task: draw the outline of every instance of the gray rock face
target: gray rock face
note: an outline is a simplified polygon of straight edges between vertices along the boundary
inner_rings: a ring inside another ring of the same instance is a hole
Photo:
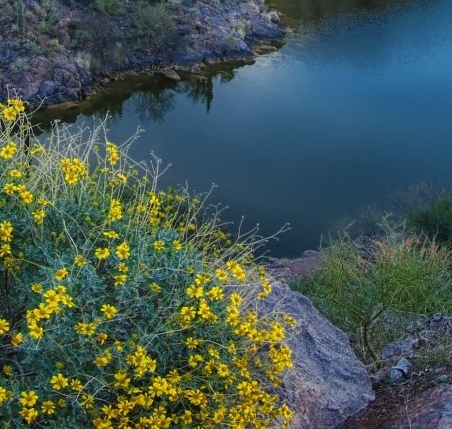
[[[322,265],[322,257],[320,252],[312,250],[307,250],[302,253],[300,258],[296,259],[277,259],[269,258],[268,262],[266,266],[271,275],[285,283],[290,283],[291,280],[300,279],[311,279],[318,271]]]
[[[281,39],[283,32],[282,25],[277,15],[268,11],[262,0],[251,0],[239,2],[214,2],[198,0],[198,12],[194,13],[192,8],[187,5],[180,7],[180,12],[178,16],[176,32],[179,36],[175,41],[175,48],[170,57],[171,61],[183,65],[189,65],[195,62],[207,62],[225,59],[244,59],[254,57],[253,42],[257,40],[274,39]]]
[[[72,101],[81,99],[83,94],[83,89],[88,87],[91,82],[91,74],[76,63],[71,61],[67,55],[63,54],[58,59],[64,66],[57,66],[50,60],[44,57],[40,56],[29,59],[24,68],[26,71],[15,74],[11,83],[4,88],[0,88],[0,99],[5,99],[8,93],[16,94],[33,104],[38,105],[48,105],[58,103],[65,101]]]
[[[282,395],[295,414],[289,429],[329,429],[338,428],[351,416],[355,415],[366,407],[374,398],[370,378],[364,366],[353,353],[346,335],[327,320],[314,308],[310,300],[280,283],[275,283],[271,294],[264,304],[267,310],[277,308],[297,319],[298,325],[287,342],[292,350],[294,366],[285,376]]]
[[[196,64],[222,61],[251,59],[255,57],[254,42],[265,39],[281,39],[283,35],[283,26],[275,12],[269,12],[263,0],[220,1],[198,0],[194,3],[189,0],[182,0],[179,5],[168,9],[175,23],[174,28],[161,40],[161,46],[145,49],[137,49],[133,40],[129,38],[130,22],[124,17],[107,17],[94,9],[88,10],[84,7],[72,8],[59,1],[57,10],[59,19],[52,30],[52,36],[41,31],[40,23],[48,19],[48,11],[38,2],[31,0],[27,4],[32,14],[28,23],[29,49],[26,53],[19,50],[15,35],[12,29],[15,13],[11,8],[7,7],[4,22],[10,21],[7,27],[2,28],[2,46],[0,50],[0,100],[6,100],[10,94],[17,94],[34,105],[46,105],[82,99],[95,82],[99,82],[102,76],[130,69],[145,70],[151,67],[162,69],[171,66],[191,67]],[[96,22],[102,23],[106,28],[115,27],[118,40],[114,44],[102,39],[100,29],[98,36],[101,40],[74,46],[71,31],[79,26],[87,14]],[[100,43],[106,46],[94,49]],[[132,4],[124,9],[132,9]]]

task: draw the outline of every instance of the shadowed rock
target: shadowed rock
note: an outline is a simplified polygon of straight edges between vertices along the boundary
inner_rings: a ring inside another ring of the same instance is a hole
[[[279,309],[295,318],[298,324],[287,341],[292,350],[294,368],[288,372],[283,382],[282,396],[294,412],[294,416],[289,429],[331,429],[339,427],[351,416],[355,415],[365,408],[374,398],[370,378],[364,366],[354,355],[346,335],[327,320],[314,308],[310,300],[299,293],[291,291],[286,285],[275,282],[270,297],[264,303],[264,313]]]

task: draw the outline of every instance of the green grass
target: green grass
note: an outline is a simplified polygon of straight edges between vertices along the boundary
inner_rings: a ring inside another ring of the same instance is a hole
[[[311,280],[297,282],[291,286],[311,298],[316,306],[336,325],[348,333],[354,341],[355,350],[364,362],[378,362],[382,348],[404,335],[402,328],[407,321],[422,315],[430,316],[438,312],[452,314],[451,250],[423,236],[407,234],[403,228],[390,228],[386,218],[386,235],[384,239],[372,242],[373,256],[369,259],[364,259],[353,240],[345,234],[322,251],[323,265],[318,274]]]

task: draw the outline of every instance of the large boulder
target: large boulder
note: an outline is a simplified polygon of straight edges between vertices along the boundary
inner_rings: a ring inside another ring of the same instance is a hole
[[[350,416],[354,416],[366,407],[374,398],[371,381],[364,365],[357,359],[350,346],[347,335],[333,325],[314,308],[310,300],[299,293],[290,290],[288,286],[279,282],[273,282],[273,291],[264,304],[264,312],[279,309],[295,318],[298,324],[287,341],[292,350],[294,366],[284,377],[281,395],[295,413],[289,429],[328,429],[339,428]]]

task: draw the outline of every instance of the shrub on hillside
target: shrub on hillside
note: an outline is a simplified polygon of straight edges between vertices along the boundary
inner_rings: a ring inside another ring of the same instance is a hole
[[[435,240],[441,243],[450,245],[452,241],[452,196],[450,192],[444,192],[435,198],[434,198],[424,207],[412,209],[407,215],[407,226],[418,233],[422,233]]]
[[[121,11],[122,5],[120,0],[96,0],[95,4],[98,9],[99,10],[103,13],[107,15],[116,15],[120,13]]]
[[[170,34],[174,27],[175,23],[165,4],[161,3],[154,5],[149,4],[140,0],[130,18],[130,23],[132,28],[130,34],[130,39],[133,43],[136,49],[140,49],[146,51],[157,52],[165,40]]]
[[[264,317],[259,312],[257,303],[270,293],[271,287],[263,269],[251,264],[252,238],[229,242],[217,215],[205,215],[202,203],[185,190],[165,192],[157,190],[158,167],[133,162],[126,156],[126,149],[108,141],[102,124],[90,132],[72,133],[57,125],[45,146],[35,141],[22,103],[15,99],[0,107],[1,123],[0,148],[0,420],[11,427],[74,428],[188,428],[203,427],[265,428],[277,423],[286,427],[292,413],[276,394],[281,374],[292,365],[290,349],[283,342],[287,328],[294,324],[293,319],[277,311]]]
[[[344,236],[323,250],[323,267],[313,279],[296,285],[299,290],[312,298],[317,307],[338,326],[345,331],[351,333],[356,340],[355,344],[359,355],[364,359],[379,360],[377,351],[401,335],[396,322],[396,318],[411,315],[431,315],[437,312],[452,313],[452,280],[450,272],[451,251],[424,237],[410,235],[386,229],[387,235],[383,241],[373,240],[373,257],[365,259],[356,245],[348,236]]]

